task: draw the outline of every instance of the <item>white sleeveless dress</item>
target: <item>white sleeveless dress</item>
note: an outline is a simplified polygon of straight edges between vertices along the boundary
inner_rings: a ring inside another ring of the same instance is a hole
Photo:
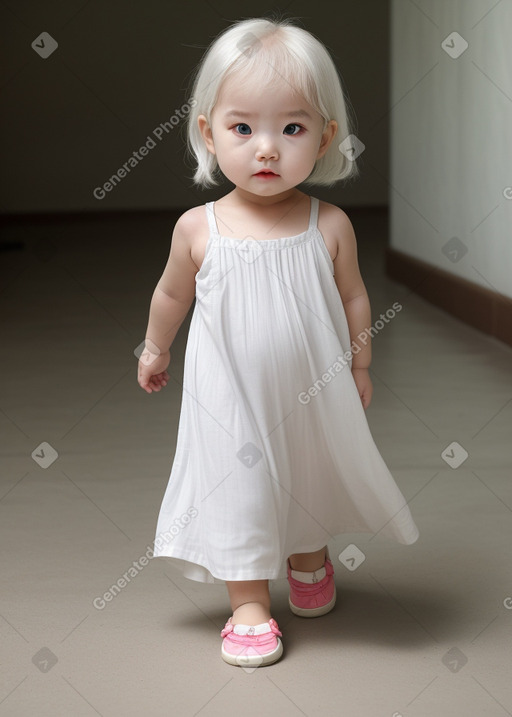
[[[158,518],[153,555],[169,557],[186,578],[203,582],[285,578],[288,555],[318,550],[339,534],[365,532],[412,545],[420,536],[407,504],[374,443],[351,371],[349,328],[333,272],[333,264],[317,224],[319,201],[312,197],[309,228],[299,235],[266,240],[228,238],[218,234],[213,201],[205,204],[210,230],[204,261],[196,277],[196,298],[185,354],[183,391],[175,457]]]

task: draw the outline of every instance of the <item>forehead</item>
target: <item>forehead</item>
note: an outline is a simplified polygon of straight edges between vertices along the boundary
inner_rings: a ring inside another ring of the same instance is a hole
[[[260,112],[272,102],[273,111],[296,110],[302,110],[313,116],[317,114],[304,97],[284,79],[278,77],[270,83],[264,85],[255,77],[243,76],[240,72],[227,77],[221,85],[217,98],[216,107],[224,110],[228,108],[249,111]]]

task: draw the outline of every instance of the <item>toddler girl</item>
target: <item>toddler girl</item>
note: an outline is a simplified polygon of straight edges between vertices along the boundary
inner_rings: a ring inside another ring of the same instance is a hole
[[[188,121],[188,142],[197,164],[194,181],[203,187],[215,184],[219,170],[235,187],[223,197],[185,212],[175,224],[169,259],[152,297],[145,349],[138,363],[138,383],[150,394],[168,384],[169,348],[195,297],[185,356],[183,391],[175,457],[158,520],[153,556],[169,557],[188,579],[227,584],[232,613],[222,632],[222,659],[233,665],[256,666],[274,663],[282,654],[281,632],[271,613],[269,580],[287,577],[290,585],[289,607],[294,614],[308,618],[326,614],[335,606],[336,592],[327,541],[346,532],[371,532],[411,545],[419,535],[407,505],[373,441],[365,415],[373,391],[368,372],[372,351],[366,330],[372,324],[368,296],[358,268],[356,242],[351,222],[341,209],[298,190],[297,185],[331,185],[358,172],[350,154],[350,125],[339,76],[326,48],[309,33],[286,20],[249,19],[233,24],[214,41],[198,68],[192,95],[194,102]]]

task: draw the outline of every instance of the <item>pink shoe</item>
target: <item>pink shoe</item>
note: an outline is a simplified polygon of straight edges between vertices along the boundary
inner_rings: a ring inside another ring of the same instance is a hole
[[[332,611],[336,601],[336,590],[333,576],[334,572],[332,563],[327,556],[323,567],[313,572],[304,572],[292,570],[289,560],[287,561],[288,567],[288,579],[290,586],[289,607],[294,614],[304,617],[317,617]]]
[[[223,638],[221,656],[228,664],[244,667],[257,667],[274,663],[281,657],[283,650],[282,643],[278,636],[282,635],[275,620],[271,617],[269,622],[253,626],[239,624],[233,625],[231,616],[220,634]]]

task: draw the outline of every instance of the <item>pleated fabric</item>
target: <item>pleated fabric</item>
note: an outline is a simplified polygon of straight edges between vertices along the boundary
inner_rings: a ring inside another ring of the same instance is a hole
[[[312,196],[309,229],[298,235],[267,240],[239,239],[219,235],[212,201],[205,204],[210,230],[203,263],[196,277],[196,298],[185,354],[183,391],[174,461],[158,518],[153,556],[167,557],[189,579],[208,582],[286,578],[286,559],[290,554],[317,551],[333,538],[344,533],[369,533],[410,545],[420,536],[405,500],[373,440],[351,371],[350,336],[344,308],[334,278],[332,261],[317,224],[319,201]]]

